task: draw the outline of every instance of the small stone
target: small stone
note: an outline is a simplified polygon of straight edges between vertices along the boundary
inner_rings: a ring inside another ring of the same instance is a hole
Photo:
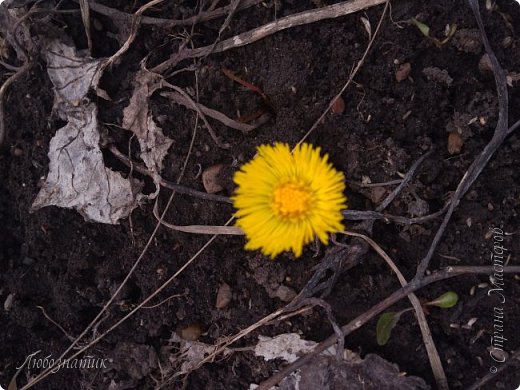
[[[386,191],[384,187],[372,187],[371,190],[370,198],[371,200],[374,204],[378,204],[384,197],[386,193]]]
[[[472,190],[468,192],[465,197],[467,200],[474,201],[478,199],[478,192],[476,190]]]
[[[293,300],[293,298],[297,295],[295,291],[289,287],[288,287],[284,285],[280,285],[276,291],[275,294],[276,297],[285,302],[289,302]]]
[[[334,102],[331,108],[332,113],[337,114],[342,114],[345,110],[345,103],[342,97],[340,95]]]
[[[463,145],[463,140],[462,138],[458,132],[451,132],[448,137],[448,151],[450,155],[459,154]]]
[[[11,308],[12,307],[15,295],[16,294],[13,293],[9,294],[4,302],[4,309],[5,311],[9,311]]]
[[[481,57],[479,61],[478,68],[481,73],[485,73],[492,72],[492,64],[488,54],[486,53]]]
[[[504,48],[509,48],[511,45],[513,41],[512,37],[510,36],[506,36],[503,41],[502,44]]]
[[[398,68],[395,73],[395,78],[398,83],[407,79],[411,71],[411,64],[407,62],[402,64],[398,67]]]
[[[448,88],[453,84],[453,79],[446,70],[435,67],[426,67],[422,71],[426,78],[430,81],[440,84],[445,84]]]
[[[224,165],[220,164],[208,168],[202,173],[202,177],[203,185],[207,193],[213,194],[221,191],[225,188],[220,184],[219,179],[219,175]]]
[[[23,156],[23,150],[20,148],[17,147],[12,149],[12,155],[16,157],[20,157]]]
[[[25,256],[22,260],[22,264],[27,265],[25,266],[30,266],[34,264],[35,260],[34,259],[27,256]]]
[[[192,324],[182,329],[178,332],[179,336],[185,340],[191,341],[195,341],[201,336],[202,332],[202,330],[199,324]]]
[[[224,309],[231,301],[232,295],[232,291],[230,287],[227,283],[223,283],[219,288],[217,295],[216,301],[216,305],[215,305],[217,309]]]

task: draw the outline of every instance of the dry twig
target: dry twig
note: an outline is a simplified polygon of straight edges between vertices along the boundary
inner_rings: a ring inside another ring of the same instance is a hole
[[[156,73],[163,73],[168,69],[176,65],[181,61],[190,58],[197,58],[204,57],[210,53],[219,53],[231,49],[247,45],[273,34],[286,29],[302,25],[313,23],[321,20],[335,18],[353,13],[363,9],[369,8],[383,3],[388,0],[355,0],[340,3],[329,6],[302,12],[282,18],[257,28],[225,40],[215,45],[210,45],[194,49],[183,49],[177,53],[173,54],[169,59],[154,67],[152,71]]]

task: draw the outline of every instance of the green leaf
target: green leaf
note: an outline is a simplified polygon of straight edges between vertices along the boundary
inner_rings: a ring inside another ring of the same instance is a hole
[[[413,22],[423,35],[429,38],[430,36],[430,30],[429,26],[421,22],[414,18],[412,18],[411,21]]]
[[[450,308],[456,305],[458,301],[458,296],[455,292],[451,291],[448,291],[440,296],[434,300],[427,303],[427,305],[431,305],[436,306],[442,308]]]
[[[376,336],[378,345],[382,346],[386,344],[390,337],[392,330],[398,322],[403,311],[399,312],[387,312],[382,314],[379,318],[376,327]]]

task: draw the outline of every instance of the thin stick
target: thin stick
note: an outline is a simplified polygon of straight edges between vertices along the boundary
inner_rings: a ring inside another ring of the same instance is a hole
[[[121,57],[130,47],[136,37],[137,33],[141,20],[142,14],[148,9],[160,3],[165,0],[152,0],[144,5],[138,9],[132,17],[131,29],[129,35],[127,39],[120,49],[104,62],[103,67],[108,67],[115,63],[115,61]]]
[[[213,140],[217,146],[223,149],[228,149],[232,146],[230,144],[221,142],[208,121],[205,115],[200,108],[198,104],[194,102],[192,98],[183,90],[180,88],[165,81],[162,82],[163,85],[172,89],[180,94],[191,106],[199,115],[203,121],[210,136]]]
[[[203,104],[197,103],[196,105],[201,112],[209,117],[210,117],[219,121],[228,127],[242,131],[243,133],[247,133],[257,128],[269,120],[270,116],[269,114],[264,114],[252,125],[246,123],[238,122],[228,117],[224,114],[218,111],[205,106]],[[171,99],[178,104],[180,104],[190,109],[197,110],[192,103],[181,94],[175,91],[173,92],[161,92],[160,95]]]
[[[87,39],[87,43],[90,55],[91,53],[92,55],[92,41],[91,30],[90,15],[89,0],[79,0],[80,7],[81,11],[82,20],[84,25],[85,32]]]
[[[231,49],[247,45],[273,34],[294,27],[312,23],[326,19],[336,18],[384,3],[386,0],[355,0],[343,2],[329,6],[302,12],[279,19],[275,21],[223,41],[214,46],[210,45],[194,49],[184,49],[179,52],[174,54],[167,60],[153,68],[152,71],[156,73],[162,73],[187,58],[198,58],[206,56],[209,53],[219,53]]]
[[[61,330],[64,335],[71,341],[75,340],[74,339],[74,337],[72,336],[59,324],[48,315],[45,310],[42,306],[36,306],[37,308],[41,310],[45,318]]]
[[[411,293],[416,291],[432,283],[458,276],[466,274],[491,274],[495,272],[493,266],[457,266],[446,268],[433,273],[420,280],[414,279],[404,287],[396,291],[382,301],[377,304],[342,327],[342,333],[346,336],[358,329],[370,320],[391,306]],[[317,345],[315,349],[273,375],[273,376],[259,385],[256,390],[267,390],[274,386],[291,373],[307,364],[317,355],[332,345],[336,342],[336,336],[334,335]],[[504,268],[504,273],[520,273],[520,266],[509,266]]]

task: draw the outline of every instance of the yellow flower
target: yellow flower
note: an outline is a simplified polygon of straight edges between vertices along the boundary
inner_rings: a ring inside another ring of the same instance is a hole
[[[243,165],[233,178],[238,187],[232,201],[236,209],[237,225],[244,231],[248,241],[244,249],[254,250],[258,249],[272,258],[284,251],[292,250],[297,258],[301,255],[303,247],[317,236],[324,244],[328,244],[328,234],[343,230],[341,210],[346,208],[346,198],[343,193],[345,187],[343,174],[335,170],[328,161],[328,155],[320,156],[320,147],[315,149],[309,144],[298,145],[292,154],[287,144],[277,143],[273,146],[265,145],[258,147],[258,153],[251,161]]]

